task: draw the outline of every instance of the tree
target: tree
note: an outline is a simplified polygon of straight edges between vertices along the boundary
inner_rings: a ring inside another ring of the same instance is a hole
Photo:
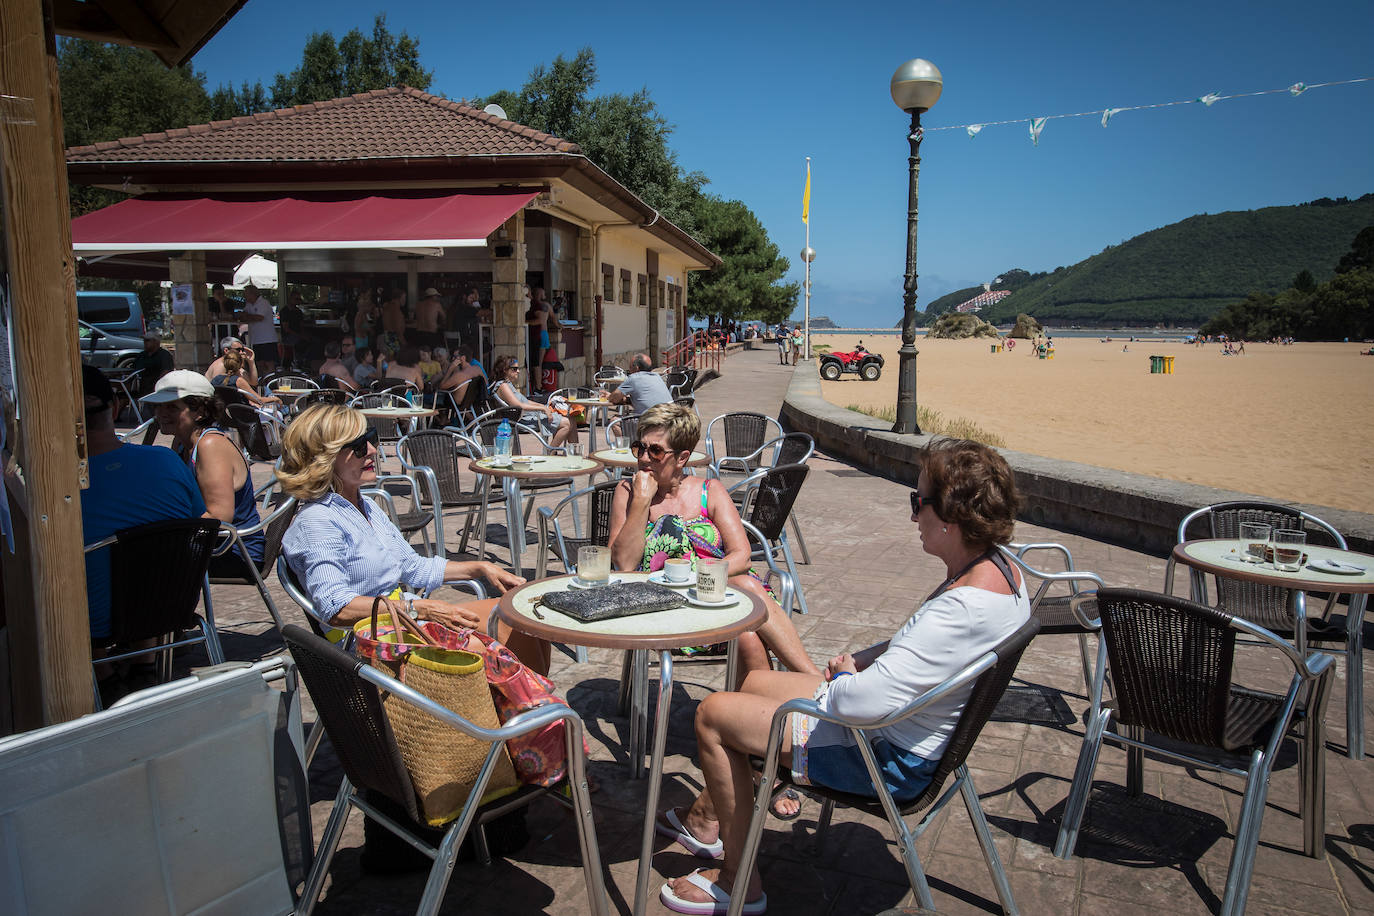
[[[204,122],[211,111],[202,75],[185,66],[169,69],[149,51],[79,39],[61,39],[58,46],[58,70],[66,147],[81,146]],[[124,197],[116,192],[74,185],[70,190],[72,217],[109,205]]]
[[[797,283],[778,284],[789,268],[789,261],[782,256],[753,212],[740,201],[726,201],[712,195],[701,195],[696,207],[701,242],[722,257],[723,265],[708,272],[689,273],[689,311],[695,317],[718,316],[724,320],[760,320],[772,325],[783,320],[795,309],[799,291]]]
[[[1310,270],[1304,269],[1297,274],[1292,282],[1292,288],[1304,293],[1310,293],[1316,289],[1316,281]]]
[[[419,56],[419,41],[403,31],[395,37],[386,26],[385,13],[375,16],[371,37],[366,37],[355,27],[337,42],[331,32],[312,33],[303,48],[301,65],[288,74],[278,73],[272,83],[271,96],[274,107],[285,107],[330,99],[401,84],[426,91],[432,82],[432,72],[421,67]]]
[[[1352,244],[1350,251],[1342,256],[1335,268],[1337,275],[1361,268],[1368,269],[1374,268],[1374,226],[1367,226],[1358,233]]]
[[[210,96],[210,117],[212,121],[227,120],[237,116],[248,115],[257,112],[269,110],[271,106],[268,94],[260,81],[250,84],[245,80],[237,91],[231,86],[223,85],[215,89]]]

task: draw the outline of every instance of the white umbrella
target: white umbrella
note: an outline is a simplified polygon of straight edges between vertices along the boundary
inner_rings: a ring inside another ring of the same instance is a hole
[[[277,289],[277,263],[254,253],[243,261],[235,272],[232,283],[233,287],[241,288],[251,283],[261,289]]]

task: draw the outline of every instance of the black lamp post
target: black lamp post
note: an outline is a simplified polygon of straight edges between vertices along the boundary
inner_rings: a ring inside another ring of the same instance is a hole
[[[918,351],[915,346],[917,283],[917,233],[919,154],[921,139],[920,114],[932,108],[942,92],[942,77],[938,67],[926,60],[918,58],[907,61],[896,69],[891,80],[891,95],[897,106],[911,115],[909,135],[909,196],[906,249],[906,263],[903,302],[902,343],[899,353],[898,395],[894,433],[918,434],[916,389]]]

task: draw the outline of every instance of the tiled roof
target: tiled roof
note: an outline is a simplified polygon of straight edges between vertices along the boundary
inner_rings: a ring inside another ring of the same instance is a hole
[[[568,153],[579,154],[578,145],[489,114],[474,107],[406,87],[395,87],[312,104],[69,149],[67,162],[318,161]]]

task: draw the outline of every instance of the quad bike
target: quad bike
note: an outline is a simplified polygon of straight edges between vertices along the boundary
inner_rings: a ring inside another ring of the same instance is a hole
[[[823,379],[831,381],[839,379],[843,373],[857,373],[864,381],[874,381],[880,377],[884,361],[881,355],[869,353],[866,349],[861,348],[848,352],[830,352],[821,357],[819,372]]]

